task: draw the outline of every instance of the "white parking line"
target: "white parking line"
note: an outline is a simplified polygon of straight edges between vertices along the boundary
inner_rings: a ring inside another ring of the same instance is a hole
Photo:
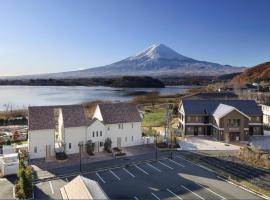
[[[135,196],[134,197],[135,200],[139,200],[139,198]]]
[[[49,181],[49,183],[52,194],[54,194],[53,186],[52,185],[51,181]]]
[[[182,198],[167,188],[167,191],[173,195],[177,198],[181,200],[182,200]]]
[[[222,200],[225,200],[226,198],[220,195],[208,188],[207,188],[204,186],[198,183],[195,183],[198,185],[202,187],[212,193],[216,195],[217,196],[222,198]]]
[[[119,181],[121,180],[119,176],[115,174],[112,170],[109,170],[111,174],[115,176]]]
[[[182,185],[180,186],[193,194],[203,200],[206,200],[204,198],[194,192]]]
[[[144,173],[148,175],[150,175],[148,173],[138,166],[136,165],[134,165],[135,167]]]
[[[159,163],[168,168],[172,170],[173,170],[173,168],[159,161],[158,160]]]
[[[96,172],[97,177],[104,183],[106,183],[104,179],[97,173],[99,172]]]
[[[134,175],[129,171],[125,168],[122,169],[128,173],[128,174],[134,178],[135,178],[135,175]]]
[[[151,193],[156,199],[160,200],[160,198],[158,196],[151,192]]]
[[[169,159],[170,161],[182,167],[186,167],[185,166],[173,160]]]
[[[161,170],[152,165],[148,163],[146,164],[159,172],[161,172]]]

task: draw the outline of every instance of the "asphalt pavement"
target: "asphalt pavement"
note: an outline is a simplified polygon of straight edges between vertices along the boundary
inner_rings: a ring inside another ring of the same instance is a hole
[[[144,154],[143,158],[150,158],[154,159],[153,161],[145,162],[137,162],[143,159],[138,157],[130,158],[130,160],[118,160],[111,163],[109,161],[105,162],[100,162],[92,166],[82,166],[85,171],[82,175],[88,178],[98,181],[99,183],[110,199],[157,199],[202,199],[217,199],[221,200],[226,199],[263,199],[256,195],[244,190],[221,179],[214,173],[210,172],[181,158],[181,152],[174,152],[173,160],[166,158],[170,155],[168,152],[160,153],[162,159],[156,162],[153,155]],[[66,183],[74,178],[76,175],[70,175],[56,180],[50,180],[36,184],[35,195],[35,199],[49,199],[47,198],[58,199],[61,197],[59,189]],[[96,171],[86,172],[89,169],[100,169]],[[131,162],[132,160],[133,164],[126,164]]]

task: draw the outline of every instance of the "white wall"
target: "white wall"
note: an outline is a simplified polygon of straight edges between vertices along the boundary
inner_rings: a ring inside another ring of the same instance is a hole
[[[79,142],[84,142],[85,144],[86,134],[86,127],[71,127],[69,128],[65,128],[65,140],[64,140],[66,144],[66,153],[68,154],[72,154],[79,153],[79,145],[78,147]],[[71,148],[69,148],[69,143],[71,143]]]
[[[98,151],[102,151],[104,146],[105,139],[107,138],[107,132],[105,127],[103,123],[97,120],[87,128],[87,131],[86,142],[91,139],[93,143],[99,143],[98,145],[100,146],[99,148]],[[100,142],[103,142],[103,147],[101,147],[100,145]],[[94,133],[94,138],[93,135],[93,131]],[[98,131],[98,135],[97,137],[97,133]],[[102,133],[102,135],[99,134]]]
[[[41,130],[29,131],[28,143],[29,145],[28,149],[30,154],[30,159],[41,158],[47,157],[46,156],[46,145],[50,145],[51,152],[50,153],[51,156],[54,156],[54,147],[55,143],[54,140],[55,138],[53,129],[48,129],[44,130]],[[36,146],[37,148],[37,153],[34,152]]]
[[[141,122],[136,122],[132,123],[123,123],[123,128],[122,130],[122,125],[120,125],[120,130],[118,124],[107,124],[106,127],[108,128],[109,126],[109,130],[107,129],[107,134],[110,139],[111,137],[112,143],[112,147],[116,147],[117,145],[117,138],[120,137],[121,137],[121,147],[125,147],[129,146],[138,145],[142,144],[142,135]],[[132,139],[132,135],[133,137],[133,142]],[[132,129],[132,125],[133,123],[133,127]]]
[[[79,148],[78,146],[79,142],[83,142],[85,144],[90,139],[94,142],[104,142],[107,137],[111,138],[112,142],[112,147],[117,147],[117,138],[120,137],[121,139],[121,147],[125,147],[129,146],[140,145],[143,143],[142,136],[141,122],[127,123],[123,123],[123,129],[121,124],[119,130],[118,124],[111,124],[103,125],[103,123],[97,120],[92,124],[88,127],[73,127],[64,129],[64,140],[66,144],[66,148],[65,149],[67,154],[72,154],[79,153]],[[44,158],[46,155],[46,145],[51,145],[51,156],[55,155],[54,154],[54,147],[55,143],[54,139],[54,129],[49,130],[29,131],[29,145],[30,157],[31,159],[38,158]],[[34,153],[35,145],[37,148],[37,153]],[[93,137],[93,130],[95,133],[95,137]],[[98,131],[98,138],[96,135],[96,131]],[[102,131],[102,136],[100,136],[100,131]],[[69,148],[69,143],[71,143],[71,148]],[[98,150],[102,151],[103,147]]]

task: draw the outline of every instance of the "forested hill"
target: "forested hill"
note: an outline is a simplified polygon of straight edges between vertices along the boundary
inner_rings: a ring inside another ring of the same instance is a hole
[[[270,81],[270,62],[267,62],[260,64],[253,67],[245,70],[240,74],[233,78],[231,82],[234,84],[242,84],[254,82],[266,80],[266,81]]]
[[[90,78],[68,79],[44,79],[10,80],[0,80],[0,85],[18,85],[39,86],[99,86],[118,87],[139,88],[160,88],[165,87],[165,86],[162,81],[159,80],[155,78],[145,76],[141,77],[137,76],[123,76],[125,77],[111,78]]]

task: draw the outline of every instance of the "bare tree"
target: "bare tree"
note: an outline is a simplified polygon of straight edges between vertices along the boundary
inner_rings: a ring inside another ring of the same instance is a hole
[[[153,110],[154,108],[154,107],[158,101],[159,97],[159,92],[153,91],[151,92],[149,92],[146,96],[146,100],[151,103],[152,107]]]

